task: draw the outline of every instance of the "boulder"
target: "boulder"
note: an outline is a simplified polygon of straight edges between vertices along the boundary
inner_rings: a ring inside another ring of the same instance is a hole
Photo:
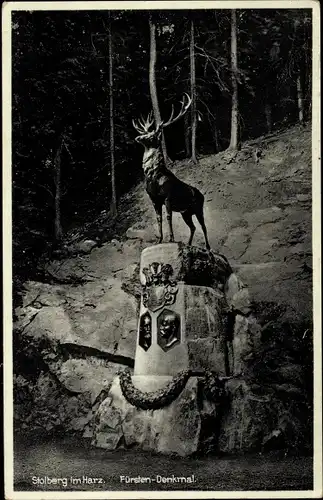
[[[120,281],[111,278],[106,280],[89,283],[76,287],[62,286],[53,291],[53,297],[48,294],[47,286],[36,285],[38,293],[34,302],[39,304],[41,308],[37,310],[33,318],[25,328],[25,333],[31,337],[46,336],[54,341],[58,341],[62,344],[70,344],[92,348],[107,354],[134,358],[137,326],[137,303],[136,299],[122,290]]]
[[[223,337],[223,318],[226,306],[225,299],[222,292],[209,287],[201,286],[184,286],[185,318],[186,325],[185,330],[186,338],[191,339],[218,337]]]
[[[94,356],[88,356],[84,358],[71,358],[65,361],[56,368],[51,367],[51,371],[54,372],[62,386],[72,393],[89,393],[91,396],[91,402],[93,405],[100,393],[108,387],[117,371],[121,369],[123,365],[112,363]]]
[[[25,327],[24,332],[27,336],[34,338],[40,338],[44,336],[54,341],[58,341],[63,343],[73,335],[73,324],[67,310],[62,306],[50,306],[46,307],[42,307],[32,321]]]
[[[256,319],[252,314],[247,317],[237,314],[235,318],[235,322],[232,342],[233,360],[233,375],[237,375],[244,372],[245,368],[249,364],[249,360],[254,357],[258,350],[261,342],[261,328]]]
[[[226,388],[228,396],[227,403],[227,407],[223,410],[223,414],[219,438],[219,451],[226,453],[249,451],[261,449],[261,444],[265,435],[269,434],[270,430],[269,411],[271,403],[271,399],[270,395],[259,395],[253,394],[248,384],[242,379],[234,379],[227,382]]]
[[[24,396],[16,406],[15,421],[25,429],[47,433],[62,429],[73,432],[84,432],[86,428],[90,436],[95,400],[106,390],[117,371],[125,365],[133,365],[137,331],[137,300],[121,289],[121,280],[110,278],[76,286],[66,285],[52,285],[36,282],[25,283],[26,291],[24,298],[25,306],[16,309],[17,320],[15,324],[14,338],[15,346],[15,370],[27,379],[26,385],[16,383],[16,392]]]
[[[285,306],[290,312],[289,316],[295,320],[302,321],[311,319],[313,314],[312,305],[312,295],[311,274],[305,276],[300,267],[298,270],[294,263],[287,260],[284,262],[270,262],[254,264],[244,264],[235,267],[235,273],[248,288],[253,302],[258,303],[271,302],[281,306]]]
[[[34,281],[28,281],[24,283],[23,306],[25,308],[30,307],[34,307],[39,309],[43,306],[54,306],[52,307],[60,306],[67,302],[64,292],[65,288],[62,286],[45,283]]]
[[[228,370],[226,364],[227,350],[227,346],[225,342],[222,338],[214,338],[211,337],[207,338],[201,338],[187,341],[189,361],[189,366],[192,371],[196,371],[211,370],[220,375],[227,375]]]
[[[228,306],[233,312],[238,312],[238,313],[246,315],[251,312],[251,301],[249,291],[247,287],[243,283],[239,277],[233,272],[229,277],[225,285],[225,295]]]
[[[133,447],[165,454],[173,454],[183,457],[195,454],[201,450],[210,437],[205,426],[202,430],[202,422],[208,419],[214,423],[210,427],[213,433],[218,414],[216,405],[212,404],[201,406],[198,398],[199,384],[197,377],[190,378],[180,396],[169,405],[157,410],[145,410],[139,409],[127,402],[122,394],[118,376],[113,382],[107,397],[101,404],[97,412],[93,443],[96,446],[110,450],[114,450],[121,446],[126,447]],[[157,377],[166,379],[167,384],[168,377]],[[204,452],[209,450],[204,448]]]
[[[15,413],[14,411],[17,432],[39,432],[43,435],[60,432],[63,428],[65,432],[76,432],[81,430],[92,417],[90,397],[87,393],[77,395],[66,391],[62,387],[51,373],[41,372],[36,382],[27,381],[22,377],[14,379],[14,397]],[[19,404],[19,394],[23,388],[26,398],[33,402],[29,405],[23,404]]]
[[[146,230],[144,229],[137,229],[133,227],[131,227],[127,229],[126,233],[126,237],[129,239],[138,239],[147,241],[147,237],[149,237]],[[153,235],[150,235],[150,239],[152,236]]]
[[[248,228],[242,227],[236,227],[231,229],[221,249],[224,254],[227,255],[228,259],[239,260],[240,258],[245,252],[248,247],[250,240],[250,232]]]
[[[74,307],[69,309],[69,313],[73,323],[73,331],[63,341],[67,343],[94,348],[110,355],[116,355],[134,358],[137,324],[137,303],[135,298],[124,292],[117,280],[110,279],[101,284],[101,291],[100,288],[100,283],[96,283],[96,287],[92,287],[92,295],[91,292],[91,286],[83,290],[84,296],[80,286],[74,295],[75,297]]]
[[[252,379],[245,380],[241,378],[229,380],[226,385],[227,399],[227,405],[223,410],[218,445],[218,451],[226,453],[237,453],[255,451],[268,451],[282,448],[299,452],[305,443],[310,443],[306,404],[304,393],[300,399],[300,391],[290,384],[285,384],[285,387],[265,386]]]
[[[76,247],[78,253],[85,254],[87,254],[91,252],[93,248],[97,246],[97,242],[92,240],[85,240],[80,242],[79,242]]]
[[[243,215],[244,220],[246,221],[249,227],[253,229],[258,226],[277,222],[283,218],[284,216],[283,210],[277,206],[271,206],[264,208],[255,210],[251,212],[245,212]]]

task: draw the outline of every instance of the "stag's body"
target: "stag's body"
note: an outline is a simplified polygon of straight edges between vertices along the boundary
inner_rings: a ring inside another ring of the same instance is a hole
[[[195,215],[201,225],[205,238],[206,246],[209,250],[209,245],[203,212],[204,198],[203,194],[196,188],[185,183],[179,179],[166,167],[161,147],[160,136],[160,128],[148,133],[148,126],[144,134],[135,139],[144,145],[145,149],[143,157],[143,169],[145,176],[146,186],[146,190],[153,204],[156,213],[159,231],[159,242],[163,242],[162,215],[162,209],[165,204],[169,231],[169,241],[173,243],[174,237],[172,223],[172,212],[180,212],[184,220],[190,229],[190,236],[188,244],[191,245],[195,231],[195,226],[191,217]]]

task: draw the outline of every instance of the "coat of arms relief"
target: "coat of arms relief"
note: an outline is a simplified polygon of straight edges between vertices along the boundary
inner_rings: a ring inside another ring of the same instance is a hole
[[[176,300],[176,295],[178,291],[178,287],[177,282],[171,279],[173,272],[172,265],[154,262],[142,270],[145,277],[145,282],[143,285],[143,290],[142,297],[144,306],[148,309],[154,312],[166,306],[174,304]]]

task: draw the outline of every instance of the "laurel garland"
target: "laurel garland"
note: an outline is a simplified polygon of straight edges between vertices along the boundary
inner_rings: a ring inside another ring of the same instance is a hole
[[[192,375],[191,370],[185,370],[176,375],[166,387],[150,393],[141,391],[134,386],[132,380],[131,373],[128,369],[119,373],[120,386],[124,397],[129,403],[138,408],[145,410],[157,410],[169,405],[178,397],[183,390],[188,380]],[[224,385],[216,375],[210,371],[206,371],[204,375],[204,384],[203,382],[205,396],[209,399],[219,403],[224,394]]]
[[[190,370],[186,370],[176,375],[168,385],[162,389],[149,393],[141,391],[134,386],[132,380],[130,370],[125,370],[119,374],[120,386],[125,399],[132,405],[145,410],[154,410],[162,408],[169,405],[171,403],[177,398],[184,388],[190,376]]]

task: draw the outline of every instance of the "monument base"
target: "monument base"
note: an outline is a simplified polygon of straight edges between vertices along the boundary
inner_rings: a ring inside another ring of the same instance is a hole
[[[121,448],[137,447],[143,450],[153,451],[164,454],[173,454],[183,457],[192,455],[201,452],[206,453],[215,449],[216,431],[219,426],[219,417],[218,408],[216,404],[205,399],[199,377],[190,377],[182,392],[172,403],[160,409],[152,410],[144,410],[130,404],[123,395],[118,375],[113,381],[107,397],[101,404],[97,412],[94,432],[93,445],[110,450]],[[165,387],[172,378],[167,376],[145,376],[132,376],[133,384],[143,392]]]

